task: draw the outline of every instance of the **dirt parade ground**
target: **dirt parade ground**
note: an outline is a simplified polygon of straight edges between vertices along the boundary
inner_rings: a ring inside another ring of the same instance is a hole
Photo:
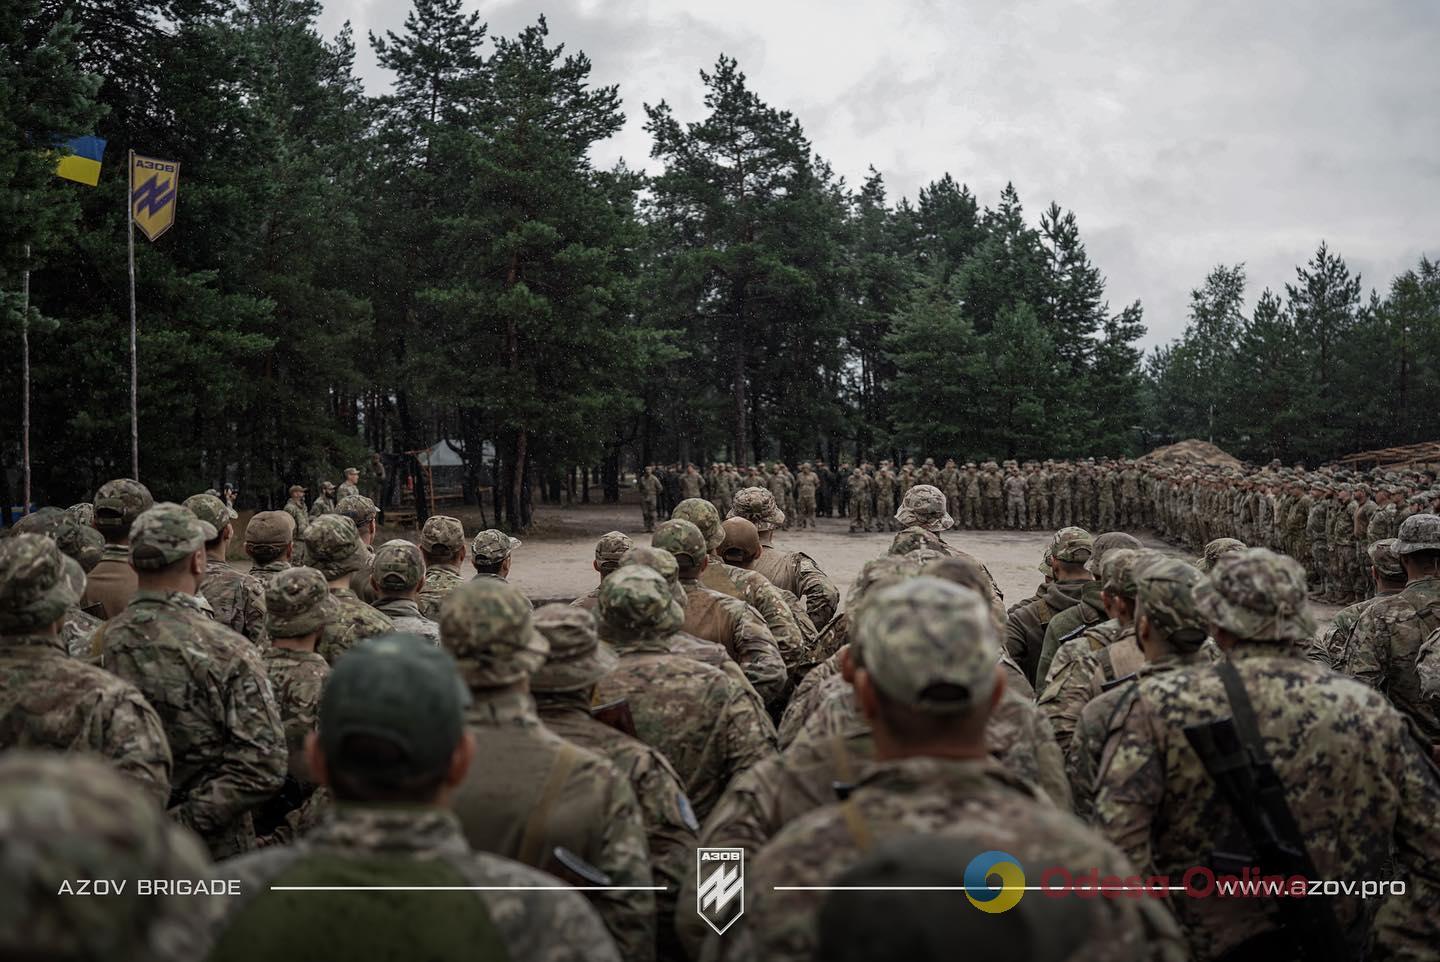
[[[648,544],[638,503],[627,499],[618,504],[536,505],[536,530],[525,536],[515,553],[509,580],[537,602],[567,601],[591,589],[599,578],[591,568],[595,540],[609,530],[621,530],[641,544]],[[1052,532],[999,530],[973,531],[953,529],[943,534],[949,543],[970,553],[986,564],[1005,595],[1007,605],[1032,594],[1042,578],[1037,569]],[[850,584],[866,561],[886,553],[894,533],[850,534],[848,519],[819,518],[815,529],[778,531],[775,537],[776,547],[802,551],[814,558],[836,583],[843,602]],[[1146,545],[1193,562],[1194,555],[1145,532],[1136,533]],[[467,508],[453,512],[464,522],[467,535],[473,535],[481,524],[478,510]],[[377,544],[390,537],[416,538],[415,530],[386,527],[377,537]],[[1327,622],[1338,607],[1316,604],[1316,618]],[[474,573],[467,560],[462,572],[468,576]]]

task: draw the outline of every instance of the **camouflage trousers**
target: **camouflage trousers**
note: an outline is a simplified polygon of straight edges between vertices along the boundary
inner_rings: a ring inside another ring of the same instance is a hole
[[[1033,529],[1044,529],[1048,527],[1048,518],[1046,518],[1046,502],[1043,496],[1036,496],[1028,499],[1028,515],[1029,527]]]
[[[963,528],[972,529],[979,527],[980,517],[980,499],[976,497],[962,497],[961,506],[961,514],[956,517]]]
[[[1355,551],[1352,543],[1330,545],[1331,562],[1330,567],[1331,580],[1329,586],[1331,595],[1339,602],[1349,602],[1353,596],[1355,580]]]
[[[982,497],[982,526],[987,529],[996,529],[1002,527],[1003,521],[1002,500],[998,497]]]
[[[896,510],[893,498],[877,499],[876,508],[876,530],[883,531],[893,531],[898,530],[898,524],[894,516]]]
[[[815,527],[816,504],[815,497],[801,497],[798,501],[798,528]]]
[[[641,505],[642,511],[643,527],[646,532],[652,532],[654,525],[657,505],[655,499],[642,499]]]
[[[1323,596],[1328,595],[1328,586],[1330,554],[1328,544],[1319,543],[1310,545],[1311,561],[1308,571],[1311,589],[1319,593]]]
[[[1022,529],[1026,527],[1026,516],[1025,503],[1023,499],[1016,497],[1006,499],[1006,513],[1005,526],[1014,529]]]
[[[1098,500],[1097,511],[1097,533],[1116,529],[1117,520],[1114,499],[1103,497]]]
[[[961,515],[961,507],[962,499],[958,493],[946,493],[947,511],[955,520],[958,525],[960,523]]]
[[[1053,508],[1050,519],[1051,527],[1057,529],[1071,525],[1072,509],[1071,499],[1066,496],[1056,496],[1053,500]]]
[[[850,497],[849,502],[850,532],[864,531],[868,532],[873,530],[871,513],[868,498],[862,497]]]

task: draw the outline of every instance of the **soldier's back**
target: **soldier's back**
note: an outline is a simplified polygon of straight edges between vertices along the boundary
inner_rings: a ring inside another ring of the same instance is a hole
[[[264,647],[267,642],[265,623],[264,584],[257,578],[242,572],[225,562],[207,558],[206,574],[200,585],[198,593],[204,596],[214,609],[216,621],[247,638],[259,647]]]
[[[363,601],[349,587],[329,589],[336,608],[330,621],[326,624],[316,649],[332,666],[336,659],[361,639],[384,634],[395,629],[390,619]]]
[[[134,569],[130,566],[128,547],[121,545],[106,544],[103,550],[102,558],[87,575],[85,590],[81,600],[82,606],[88,608],[97,604],[103,608],[105,619],[112,618],[124,611],[138,589],[138,580]]]

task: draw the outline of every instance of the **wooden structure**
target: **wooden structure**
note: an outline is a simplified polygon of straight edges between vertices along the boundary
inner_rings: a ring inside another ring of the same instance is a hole
[[[1337,459],[1331,463],[1354,467],[1369,466],[1382,467],[1440,463],[1440,442],[1433,441],[1354,453]]]

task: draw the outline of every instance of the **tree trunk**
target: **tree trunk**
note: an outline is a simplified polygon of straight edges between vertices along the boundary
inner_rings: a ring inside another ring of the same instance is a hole
[[[604,502],[611,504],[618,503],[619,499],[620,477],[620,445],[614,445],[608,449],[603,467],[603,494]]]
[[[735,456],[738,463],[748,463],[750,458],[750,444],[749,427],[750,407],[748,395],[748,367],[747,348],[743,337],[736,337],[735,342],[735,350],[732,391],[734,408],[733,415],[733,436]]]

